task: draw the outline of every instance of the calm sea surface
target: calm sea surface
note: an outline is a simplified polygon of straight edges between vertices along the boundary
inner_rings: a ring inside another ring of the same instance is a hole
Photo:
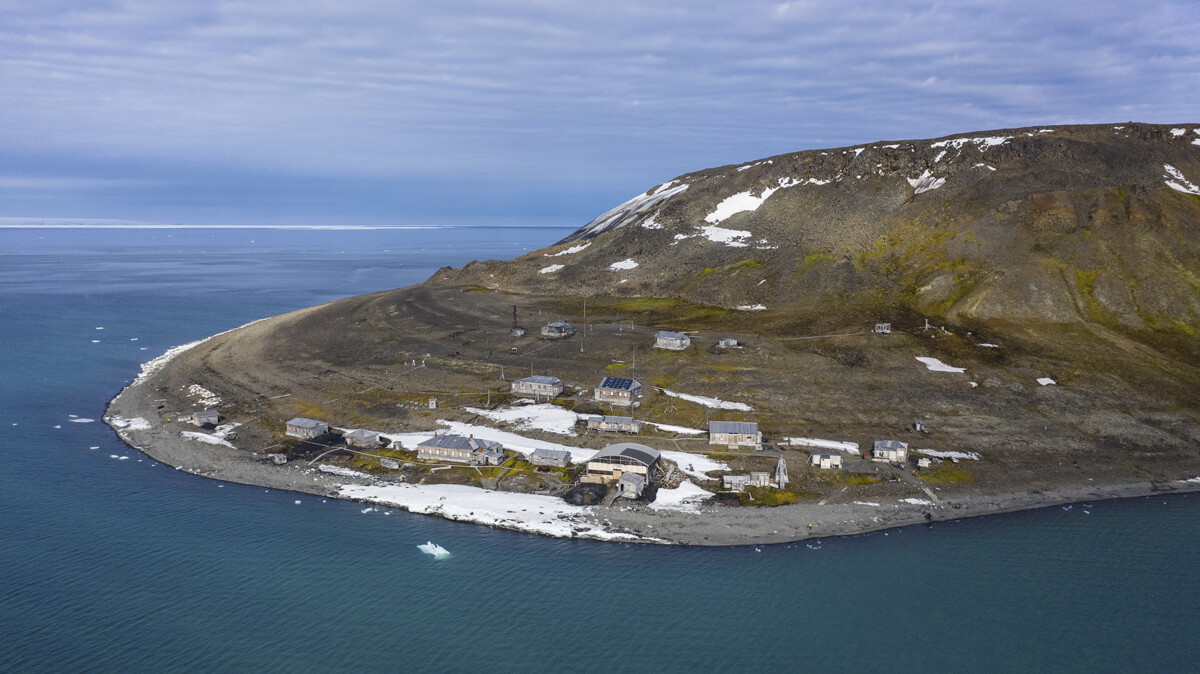
[[[130,450],[100,421],[106,401],[135,375],[141,363],[173,347],[256,319],[332,299],[421,282],[440,266],[514,256],[562,238],[569,230],[505,229],[345,231],[217,230],[0,230],[0,537],[0,671],[706,671],[1196,671],[1200,664],[1200,498],[1194,495],[1101,502],[804,544],[756,548],[684,549],[553,540],[400,513],[363,513],[357,504],[221,483],[174,471]],[[452,557],[436,561],[415,548],[430,539],[450,549]]]

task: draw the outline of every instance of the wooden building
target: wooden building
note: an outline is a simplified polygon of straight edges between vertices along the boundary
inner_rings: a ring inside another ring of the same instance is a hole
[[[749,486],[758,487],[768,487],[771,485],[770,474],[768,471],[751,471],[749,475]]]
[[[286,422],[286,435],[304,439],[311,439],[324,435],[329,432],[329,427],[326,422],[305,418],[294,418]]]
[[[561,394],[564,389],[561,379],[551,376],[532,376],[512,382],[511,387],[511,394],[518,396],[530,396],[537,399],[546,398],[553,398]]]
[[[726,421],[710,421],[709,426],[709,444],[726,445],[731,447],[744,446],[752,446],[760,450],[762,443],[762,436],[758,429],[758,425],[754,422]]]
[[[587,426],[589,430],[610,431],[623,432],[636,434],[640,433],[643,422],[627,416],[622,416],[595,415],[587,417]]]
[[[731,491],[740,492],[744,491],[750,481],[750,475],[726,475],[722,477],[723,487]]]
[[[660,453],[652,448],[634,443],[619,443],[603,448],[588,461],[586,474],[580,479],[585,482],[609,483],[620,478],[624,473],[636,473],[648,479],[653,469],[657,467],[660,461]]]
[[[555,339],[560,339],[567,338],[575,334],[575,330],[573,326],[563,321],[559,320],[551,323],[545,326],[541,329],[541,335],[546,338]]]
[[[669,331],[659,331],[655,337],[655,348],[681,351],[687,349],[690,345],[690,337],[684,333]]]
[[[641,385],[635,378],[605,377],[595,390],[594,399],[599,402],[625,406],[631,406],[639,399],[641,392]]]
[[[717,346],[720,348],[736,348],[740,346],[738,340],[733,338],[719,338]]]
[[[190,423],[196,426],[203,426],[207,424],[216,425],[220,421],[220,416],[217,410],[206,410],[193,413],[191,416]]]
[[[907,444],[903,442],[892,440],[876,440],[874,444],[872,452],[872,460],[884,462],[897,463],[903,463],[907,458]]]
[[[379,434],[375,432],[361,429],[346,432],[343,437],[346,444],[351,447],[364,448],[379,448]]]
[[[646,477],[638,473],[630,472],[624,472],[617,481],[617,486],[620,497],[635,499],[641,496],[647,481]]]
[[[822,468],[820,469],[842,468],[842,457],[840,453],[836,451],[825,451],[819,450],[812,452],[810,459],[810,464]]]
[[[571,459],[571,452],[564,450],[558,450],[541,448],[535,450],[528,455],[528,462],[534,465],[541,466],[567,467]]]
[[[418,460],[453,462],[474,465],[498,465],[503,462],[505,455],[502,444],[492,441],[449,434],[445,435],[436,435],[418,445]]]

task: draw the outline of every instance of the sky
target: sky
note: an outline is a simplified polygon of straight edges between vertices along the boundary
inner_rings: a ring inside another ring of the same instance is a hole
[[[1108,122],[1198,123],[1200,117],[1200,0],[919,2],[862,0],[854,2],[479,0],[267,0],[168,2],[161,0],[0,0],[0,223],[128,221],[206,226],[497,224],[575,226],[678,174],[800,150],[1018,126]]]

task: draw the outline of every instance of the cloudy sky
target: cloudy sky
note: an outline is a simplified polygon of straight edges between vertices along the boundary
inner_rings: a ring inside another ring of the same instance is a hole
[[[581,224],[617,203],[683,172],[803,149],[1015,126],[1102,122],[1200,123],[1200,1],[915,1],[849,2],[478,0],[409,2],[404,0],[265,0],[170,2],[159,0],[0,0],[0,218],[110,219],[207,225],[366,224]]]

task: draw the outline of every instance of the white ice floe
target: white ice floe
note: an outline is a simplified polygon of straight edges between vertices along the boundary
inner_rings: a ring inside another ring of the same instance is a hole
[[[741,305],[736,307],[737,310],[744,311],[757,311],[766,310],[765,306],[761,304],[757,304],[755,305]]]
[[[560,264],[553,264],[543,268],[539,272],[539,274],[546,274],[556,272],[564,268],[564,265]]]
[[[682,434],[696,435],[706,433],[706,431],[698,429],[673,425],[650,422],[643,422],[649,425],[655,427],[664,432],[672,432]]]
[[[74,418],[69,420],[74,423],[92,423],[95,419],[87,418]]]
[[[439,420],[438,423],[448,427],[451,433],[466,437],[472,436],[497,442],[506,448],[527,455],[537,449],[553,449],[567,451],[571,453],[573,463],[582,463],[590,459],[598,451],[592,449],[570,446],[533,439],[509,432],[489,427],[444,420]],[[425,438],[432,436],[430,432]]]
[[[934,149],[952,147],[956,149],[960,149],[968,143],[973,144],[981,151],[1004,144],[1012,138],[997,136],[995,137],[959,138],[946,140],[933,143],[930,147]]]
[[[1174,178],[1174,180],[1166,180],[1166,185],[1171,188],[1184,193],[1196,195],[1200,195],[1200,187],[1186,179],[1182,172],[1168,164],[1164,164],[1164,169],[1168,172],[1163,178]]]
[[[780,188],[764,188],[759,196],[753,196],[750,191],[741,192],[728,197],[718,204],[712,213],[705,217],[705,221],[713,224],[717,224],[738,213],[756,210],[764,201]]]
[[[630,270],[638,267],[640,264],[631,258],[627,258],[627,259],[613,263],[608,267],[612,270]]]
[[[945,184],[945,178],[935,178],[927,168],[918,178],[908,178],[906,179],[914,190],[914,194],[919,194],[939,188]]]
[[[699,512],[701,502],[710,498],[715,494],[697,486],[689,480],[685,480],[675,489],[659,488],[654,502],[650,504],[650,508],[656,510],[672,510],[684,512]]]
[[[719,227],[714,225],[700,227],[700,235],[715,243],[721,243],[731,247],[745,247],[749,244],[744,240],[751,237],[752,233],[746,230],[736,230]]]
[[[423,485],[398,484],[369,486],[341,485],[338,489],[339,496],[362,501],[399,507],[414,513],[437,515],[451,520],[473,522],[486,525],[562,538],[575,537],[605,540],[636,540],[638,536],[607,531],[591,519],[592,508],[571,505],[556,497],[485,490],[463,485]]]
[[[101,343],[101,340],[96,339],[94,339],[90,341],[92,342],[90,343]]]
[[[1056,385],[1056,381],[1054,379],[1047,377],[1043,377],[1036,380],[1042,386],[1052,385]]]
[[[655,208],[688,189],[688,183],[679,184],[676,179],[656,187],[645,193],[637,196],[605,213],[586,225],[577,232],[576,238],[585,238],[597,235],[603,232],[620,228],[633,221],[645,213]]]
[[[373,477],[366,473],[343,467],[335,466],[324,464],[319,464],[318,469],[322,472],[346,477],[369,478]]]
[[[224,446],[233,448],[233,445],[222,437],[205,433],[190,431],[181,431],[181,436],[186,439],[190,439],[213,445]]]
[[[659,452],[663,458],[676,463],[681,471],[690,476],[702,480],[713,479],[708,473],[716,471],[729,471],[730,467],[724,462],[713,459],[705,455],[671,450],[663,450]]]
[[[579,416],[574,412],[549,403],[541,404],[526,404],[519,407],[502,408],[491,410],[467,407],[466,411],[485,417],[493,421],[516,424],[517,431],[535,429],[568,436],[576,436],[575,426]]]
[[[846,441],[839,441],[814,438],[800,437],[789,437],[785,440],[791,445],[808,446],[826,449],[830,449],[848,452],[854,454],[860,454],[860,448],[857,442]]]
[[[965,368],[951,366],[943,362],[936,358],[928,357],[916,357],[916,359],[924,364],[931,371],[955,373],[961,373],[965,372]]]
[[[929,506],[933,505],[933,502],[928,500],[915,498],[906,498],[899,501],[914,505],[920,505]]]
[[[703,406],[715,409],[722,409],[746,411],[750,411],[754,409],[746,403],[725,401],[717,398],[682,393],[660,388],[659,390],[666,395],[678,398],[702,405]]]
[[[436,558],[441,558],[449,556],[450,552],[443,547],[430,541],[425,544],[417,545],[418,549],[425,553],[433,556]]]
[[[106,419],[110,424],[120,429],[129,430],[149,430],[151,426],[150,422],[141,417],[136,417],[132,419],[125,419],[119,416],[114,416]]]
[[[857,501],[853,501],[853,504],[860,505],[875,507],[881,507],[881,503],[871,502]]]
[[[923,455],[941,459],[960,460],[980,460],[981,456],[978,453],[970,452],[943,451],[926,449],[916,449],[915,452]]]
[[[555,253],[547,253],[543,256],[552,257],[575,254],[587,248],[591,245],[590,241],[571,247]]]

